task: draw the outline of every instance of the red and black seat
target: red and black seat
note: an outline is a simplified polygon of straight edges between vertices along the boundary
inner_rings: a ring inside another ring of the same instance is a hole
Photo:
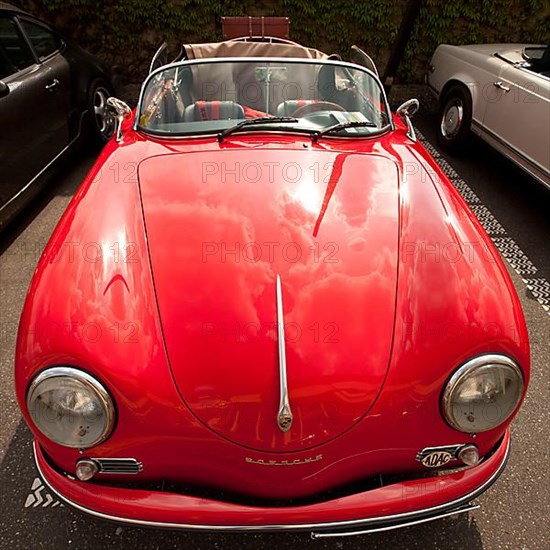
[[[184,122],[192,122],[216,120],[245,119],[244,108],[239,104],[232,101],[215,101],[197,101],[185,108],[184,115]]]

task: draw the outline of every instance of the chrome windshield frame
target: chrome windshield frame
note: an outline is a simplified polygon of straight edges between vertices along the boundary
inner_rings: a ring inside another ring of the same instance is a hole
[[[247,62],[256,63],[289,63],[319,65],[329,65],[346,68],[362,72],[368,74],[377,84],[380,89],[384,102],[384,106],[388,116],[391,131],[395,130],[395,126],[386,92],[379,77],[372,71],[365,67],[353,63],[336,60],[328,59],[292,58],[278,57],[219,57],[215,58],[206,58],[187,60],[168,64],[160,67],[148,74],[141,87],[133,127],[133,131],[143,131],[146,135],[150,133],[148,129],[140,126],[139,123],[142,113],[142,105],[146,89],[152,79],[157,75],[165,71],[182,67],[204,64],[227,63],[243,63]],[[183,136],[174,135],[175,139]],[[353,137],[366,137],[362,136],[353,135]],[[215,134],[215,130],[211,133]]]

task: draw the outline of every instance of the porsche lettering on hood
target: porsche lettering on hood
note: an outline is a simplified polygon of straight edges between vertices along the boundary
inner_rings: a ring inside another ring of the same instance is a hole
[[[391,353],[397,278],[398,224],[398,171],[393,161],[378,155],[321,151],[255,150],[233,147],[210,153],[200,152],[152,157],[139,164],[139,181],[157,299],[169,361],[179,394],[197,418],[220,436],[260,452],[302,450],[327,442],[350,429],[367,413],[382,388]],[[287,388],[294,421],[286,433],[277,424],[281,398],[276,289],[276,274],[280,274],[284,308]]]

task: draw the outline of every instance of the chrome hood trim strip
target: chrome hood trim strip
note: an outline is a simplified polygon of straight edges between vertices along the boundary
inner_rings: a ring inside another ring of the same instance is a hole
[[[290,405],[288,393],[288,388],[286,366],[286,357],[284,327],[284,319],[282,299],[282,295],[281,280],[279,274],[277,274],[276,283],[277,319],[277,333],[278,347],[279,369],[280,397],[277,421],[279,428],[284,432],[289,431],[292,425],[293,420],[293,416]]]

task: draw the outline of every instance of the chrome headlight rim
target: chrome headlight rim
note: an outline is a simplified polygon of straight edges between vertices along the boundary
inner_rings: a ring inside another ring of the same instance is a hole
[[[51,441],[64,447],[78,449],[87,449],[95,447],[99,445],[108,439],[114,430],[116,417],[116,411],[114,401],[110,394],[103,384],[94,376],[78,367],[66,365],[57,365],[47,367],[34,376],[28,386],[25,400],[28,413],[35,426],[40,433]],[[87,445],[62,443],[53,439],[46,434],[34,420],[31,411],[31,400],[39,385],[45,381],[54,378],[63,378],[71,378],[82,384],[94,393],[100,403],[105,415],[105,425],[100,435],[95,439],[93,443]]]
[[[454,372],[445,384],[441,400],[441,407],[443,417],[449,426],[454,429],[463,433],[483,433],[495,429],[500,425],[504,423],[511,417],[521,404],[525,389],[525,380],[523,372],[517,362],[510,357],[506,355],[494,353],[490,353],[477,356],[467,361],[457,369]],[[466,430],[453,420],[453,415],[448,412],[452,409],[452,403],[451,398],[456,387],[473,372],[479,368],[492,364],[496,364],[511,368],[517,376],[520,385],[519,392],[520,397],[516,405],[510,414],[498,425],[490,429],[478,430]]]

